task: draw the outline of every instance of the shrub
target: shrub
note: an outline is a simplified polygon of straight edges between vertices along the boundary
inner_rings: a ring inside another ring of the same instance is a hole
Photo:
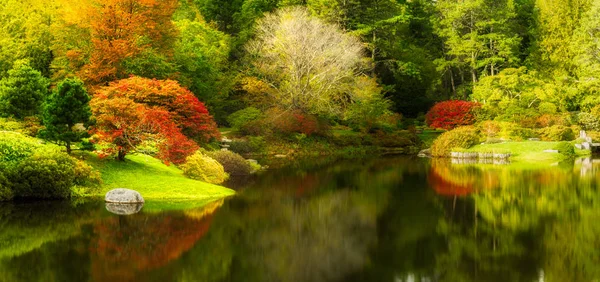
[[[14,164],[32,155],[35,150],[42,147],[38,140],[26,136],[19,133],[11,132],[0,132],[0,163],[9,164]]]
[[[600,141],[600,132],[598,131],[588,131],[587,133],[586,131],[587,136],[592,138],[593,141],[596,142]]]
[[[330,140],[336,145],[345,147],[346,146],[361,146],[364,142],[363,137],[365,137],[361,134],[353,132],[349,132],[349,133],[344,132],[342,133],[335,133],[331,136]]]
[[[570,127],[567,127],[559,125],[548,127],[540,129],[539,132],[542,140],[547,141],[570,141],[575,139],[575,135],[573,131]]]
[[[261,136],[270,135],[271,133],[271,129],[270,127],[264,119],[259,119],[261,120],[256,120],[250,121],[246,123],[238,129],[239,132],[245,135]]]
[[[18,131],[23,130],[24,126],[22,123],[15,120],[11,118],[0,118],[0,131]]]
[[[463,127],[459,127],[452,130],[444,133],[439,136],[433,143],[431,150],[432,155],[436,157],[447,157],[454,148],[461,148],[466,149],[471,147],[479,143],[479,138],[477,129],[471,126],[465,126]]]
[[[374,144],[381,147],[403,147],[412,146],[416,145],[415,135],[410,133],[410,132],[406,130],[404,131],[400,131],[393,133],[377,132],[374,137]]]
[[[479,108],[479,104],[475,102],[456,100],[451,100],[437,103],[432,107],[426,115],[426,120],[428,125],[433,128],[452,129],[459,126],[470,125],[474,123],[476,119],[475,118],[474,110]]]
[[[31,157],[30,157],[15,165],[13,169],[9,170],[9,180],[15,197],[20,198],[69,198],[71,195],[71,188],[74,184],[75,180],[75,171],[76,160],[65,153],[47,149],[36,151]]]
[[[252,168],[248,162],[240,155],[231,151],[214,151],[208,153],[208,156],[214,159],[220,163],[223,167],[226,173],[230,175],[248,175],[252,172]]]
[[[182,169],[185,175],[190,178],[214,184],[218,184],[222,183],[228,179],[228,174],[224,171],[224,167],[217,161],[207,156],[200,152],[196,152],[196,153],[188,157],[185,164],[182,165]]]
[[[323,119],[320,119],[313,115],[300,112],[301,111],[287,111],[275,108],[269,110],[267,119],[274,132],[288,136],[289,134],[296,133],[304,134],[308,136],[315,135],[326,136],[330,128],[327,121]]]
[[[557,125],[569,126],[570,124],[569,120],[565,117],[567,116],[557,115],[545,114],[543,115],[538,117],[535,122],[536,126],[537,127],[541,128],[546,127]]]
[[[574,147],[571,143],[563,141],[564,142],[560,142],[554,149],[559,151],[559,153],[563,155],[566,158],[570,159],[575,158],[576,154],[574,148]]]
[[[582,112],[577,115],[578,124],[585,130],[600,130],[600,119],[593,115],[593,114],[585,112]]]
[[[247,138],[247,140],[236,140],[230,143],[230,150],[231,150],[239,154],[260,153],[264,152],[266,145],[266,143],[263,136],[258,136],[256,137],[252,136]]]
[[[227,119],[227,120],[231,127],[238,129],[240,129],[250,122],[258,120],[262,118],[263,114],[259,109],[252,107],[247,107],[247,108],[237,111],[231,114]]]
[[[12,190],[9,185],[9,183],[7,179],[1,171],[0,173],[0,202],[2,201],[6,201],[12,199],[14,195],[13,194]],[[1,166],[0,169],[2,169]]]
[[[102,183],[101,175],[99,171],[95,170],[94,168],[82,161],[76,159],[75,164],[73,169],[74,177],[74,184],[79,186],[94,187],[99,187]]]

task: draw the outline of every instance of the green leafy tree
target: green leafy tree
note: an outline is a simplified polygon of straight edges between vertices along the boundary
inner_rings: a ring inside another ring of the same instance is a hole
[[[58,85],[57,90],[52,93],[48,98],[44,107],[43,122],[46,127],[44,134],[45,138],[62,143],[66,146],[67,153],[71,153],[71,144],[80,140],[87,135],[85,128],[90,121],[91,113],[89,105],[90,97],[87,92],[82,81],[75,79],[66,79]]]
[[[577,29],[584,14],[587,11],[592,0],[571,0],[566,2],[550,0],[536,0],[537,16],[537,25],[535,53],[536,56],[533,61],[534,65],[539,69],[550,75],[572,75],[574,71],[574,59],[575,55],[571,46],[575,30]],[[596,18],[591,21],[598,21]]]
[[[230,104],[236,103],[228,98],[230,92],[233,87],[233,78],[229,69],[229,63],[228,59],[230,52],[230,47],[231,37],[223,32],[216,29],[201,19],[193,20],[194,21],[185,19],[175,23],[180,35],[175,45],[175,51],[174,58],[178,66],[179,75],[178,79],[181,84],[193,92],[200,100],[205,102],[217,120],[223,121],[224,113]]]
[[[600,103],[600,82],[597,76],[600,71],[600,23],[597,18],[600,18],[600,1],[594,0],[591,5],[589,11],[584,14],[579,27],[575,32],[572,42],[571,49],[575,56],[576,76],[577,74],[579,85],[579,90],[585,94],[582,98],[580,107],[585,110],[589,110]]]
[[[21,119],[28,116],[33,116],[39,114],[41,105],[48,93],[49,82],[40,72],[32,68],[27,61],[20,60],[15,62],[13,68],[8,71],[8,76],[0,81],[0,115],[5,116],[13,116]]]
[[[481,76],[489,75],[494,76],[504,68],[514,66],[518,61],[518,50],[520,38],[515,35],[514,22],[516,17],[514,1],[502,1],[472,0],[463,1],[443,0],[438,2],[436,6],[439,14],[436,20],[436,32],[444,41],[444,58],[438,61],[438,65],[444,71],[449,68],[458,69],[461,79],[461,83],[470,83],[474,86]],[[465,73],[469,74],[470,78],[465,78]]]

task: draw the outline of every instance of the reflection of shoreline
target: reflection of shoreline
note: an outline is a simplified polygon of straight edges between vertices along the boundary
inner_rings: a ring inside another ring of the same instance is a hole
[[[596,175],[600,172],[600,158],[588,157],[584,157],[586,158],[581,158],[576,160],[575,163],[576,166],[581,165],[580,172],[580,176],[583,178],[588,177],[592,177]]]

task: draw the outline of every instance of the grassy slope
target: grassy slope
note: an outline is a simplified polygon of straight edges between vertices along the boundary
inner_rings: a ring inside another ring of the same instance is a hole
[[[111,189],[120,188],[126,188],[136,190],[145,198],[146,202],[144,209],[170,209],[191,208],[201,206],[217,199],[232,195],[236,192],[224,187],[186,178],[180,170],[174,166],[166,166],[158,160],[148,156],[140,155],[128,155],[125,162],[119,162],[108,159],[100,159],[94,155],[87,155],[87,162],[101,171],[103,182],[101,193],[96,196],[102,196]]]
[[[554,163],[563,160],[563,155],[555,153],[545,153],[544,150],[553,150],[557,146],[559,142],[529,141],[522,142],[511,142],[492,144],[477,145],[469,149],[468,151],[479,152],[493,151],[504,152],[512,152],[511,160],[518,162]],[[576,149],[577,155],[585,155],[590,152]]]

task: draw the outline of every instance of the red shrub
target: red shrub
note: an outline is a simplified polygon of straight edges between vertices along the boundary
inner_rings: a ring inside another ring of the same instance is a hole
[[[273,126],[275,130],[281,133],[287,134],[292,133],[302,133],[308,136],[312,135],[319,132],[321,126],[318,120],[315,116],[298,112],[289,112],[276,110],[272,110],[271,113],[274,118],[272,120]]]
[[[479,104],[475,102],[464,101],[460,100],[451,100],[437,103],[430,109],[426,116],[426,121],[429,126],[434,128],[451,129],[460,126],[473,124],[475,120],[474,110],[479,107]]]

